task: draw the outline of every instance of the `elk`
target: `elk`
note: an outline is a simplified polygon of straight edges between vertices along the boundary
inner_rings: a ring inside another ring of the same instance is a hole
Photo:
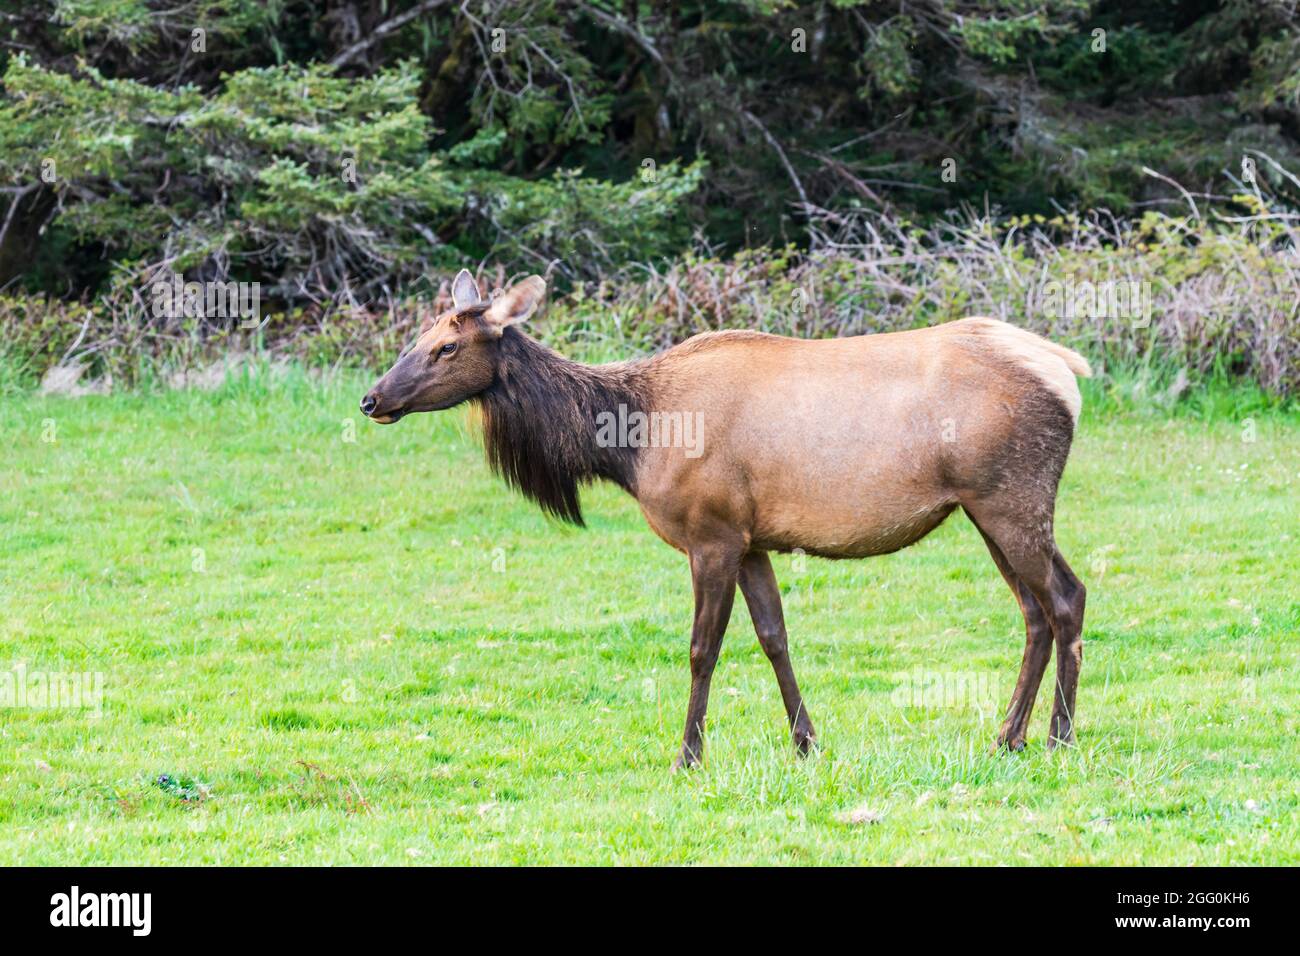
[[[452,307],[433,320],[360,402],[363,414],[384,425],[411,413],[448,409],[470,400],[480,408],[487,461],[495,472],[553,516],[582,526],[579,487],[597,479],[612,481],[634,497],[653,532],[688,557],[695,598],[689,657],[691,684],[682,744],[675,768],[699,763],[711,679],[739,584],[762,648],[773,666],[796,748],[807,754],[816,736],[791,664],[780,593],[768,553],[797,551],[836,560],[892,553],[919,541],[959,506],[976,526],[1023,613],[1027,638],[1019,675],[997,742],[999,748],[1023,750],[1032,707],[1054,643],[1058,661],[1048,746],[1073,742],[1076,692],[1081,663],[1085,589],[1055,545],[1053,526],[1056,494],[1082,405],[1076,377],[1091,373],[1079,354],[1000,320],[972,317],[925,329],[822,340],[803,340],[744,330],[705,332],[649,358],[592,366],[570,361],[520,331],[545,294],[545,281],[533,275],[487,302],[467,269],[452,283]],[[599,423],[616,412],[696,415],[703,427],[695,449],[644,439],[613,441]]]

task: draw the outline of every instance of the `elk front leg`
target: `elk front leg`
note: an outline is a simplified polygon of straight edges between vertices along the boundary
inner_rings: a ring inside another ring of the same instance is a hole
[[[787,714],[795,745],[800,753],[806,755],[815,741],[815,733],[802,698],[789,657],[786,627],[784,621],[779,587],[767,552],[755,551],[746,555],[741,565],[739,580],[741,590],[746,600],[758,639],[774,670]]]
[[[703,748],[703,732],[711,679],[731,612],[738,576],[739,554],[730,549],[713,547],[690,551],[695,607],[690,650],[691,688],[681,751],[673,769],[695,766],[700,762]]]

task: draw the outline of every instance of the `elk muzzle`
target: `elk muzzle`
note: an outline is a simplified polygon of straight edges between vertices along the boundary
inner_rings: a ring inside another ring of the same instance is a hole
[[[386,409],[382,407],[382,398],[377,386],[364,396],[360,403],[360,410],[371,420],[380,424],[389,424],[397,421],[402,417],[403,411],[396,409]]]

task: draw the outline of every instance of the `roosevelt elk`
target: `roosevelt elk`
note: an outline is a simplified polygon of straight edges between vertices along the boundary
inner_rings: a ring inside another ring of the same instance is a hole
[[[1086,590],[1054,545],[1054,500],[1082,403],[1076,377],[1091,374],[1085,358],[1001,320],[969,318],[926,329],[825,340],[800,340],[750,331],[705,332],[650,358],[593,367],[567,360],[518,329],[544,296],[545,281],[534,275],[485,302],[471,274],[462,270],[452,285],[452,308],[439,316],[360,402],[362,411],[379,424],[472,401],[481,408],[487,459],[495,471],[552,515],[582,525],[578,487],[597,478],[612,481],[634,496],[653,532],[689,557],[695,605],[690,647],[691,690],[678,766],[698,763],[711,678],[739,584],[780,688],[795,744],[805,754],[816,738],[789,657],[780,593],[767,553],[795,551],[836,559],[891,553],[922,539],[960,505],[979,530],[1025,617],[1027,637],[1020,673],[997,744],[1022,749],[1030,714],[1054,641],[1057,651],[1057,680],[1049,743],[1072,742]],[[694,455],[670,442],[608,441],[598,422],[615,412],[700,414],[703,430]]]

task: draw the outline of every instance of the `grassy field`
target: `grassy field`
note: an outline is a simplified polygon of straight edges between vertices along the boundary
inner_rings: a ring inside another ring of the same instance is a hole
[[[319,384],[295,374],[277,383],[245,379],[213,392],[0,401],[0,672],[102,674],[102,717],[89,706],[0,708],[0,864],[338,864],[517,863],[1244,864],[1300,861],[1297,724],[1300,707],[1300,418],[1278,413],[1208,419],[1087,411],[1059,499],[1058,541],[1090,590],[1077,748],[1045,751],[1048,674],[1023,755],[989,752],[1024,647],[1021,618],[973,527],[959,514],[918,546],[888,558],[842,563],[778,556],[794,661],[823,749],[802,762],[789,745],[776,684],[738,600],[714,684],[705,767],[670,775],[686,703],[690,585],[684,559],[652,537],[631,500],[609,487],[587,492],[588,531],[556,526],[490,476],[464,415],[418,416],[386,429],[362,423],[355,408],[362,380]]]

